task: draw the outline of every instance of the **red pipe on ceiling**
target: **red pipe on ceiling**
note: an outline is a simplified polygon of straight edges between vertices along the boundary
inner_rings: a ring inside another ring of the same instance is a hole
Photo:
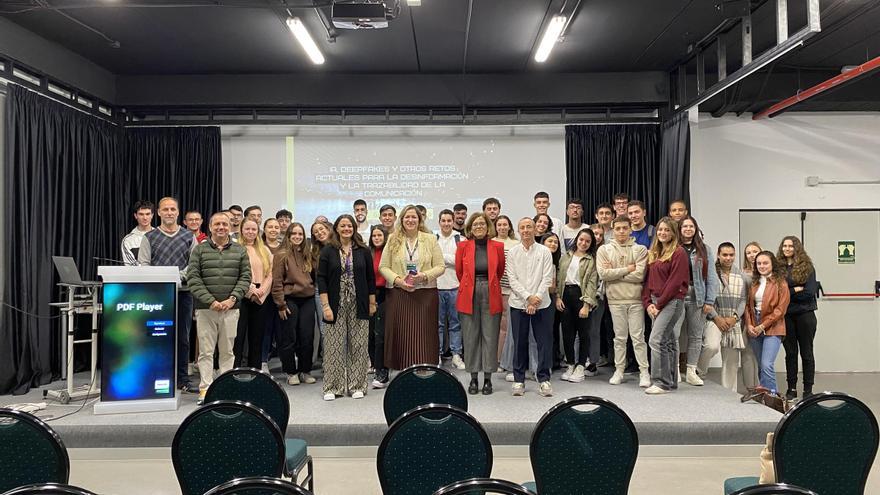
[[[752,120],[758,120],[767,117],[773,116],[794,105],[860,77],[880,68],[880,57],[877,57],[853,69],[829,79],[795,95],[779,102],[753,115]]]

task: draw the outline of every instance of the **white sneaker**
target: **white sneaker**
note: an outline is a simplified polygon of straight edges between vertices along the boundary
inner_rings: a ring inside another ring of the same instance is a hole
[[[296,374],[289,374],[287,378],[287,384],[293,386],[300,385],[300,380],[298,375]]]
[[[652,381],[649,370],[643,370],[640,374],[639,386],[643,388],[647,388],[652,385]]]
[[[649,395],[656,395],[665,394],[669,392],[669,391],[660,387],[656,385],[652,385],[646,389],[645,393]]]
[[[686,382],[691,385],[696,386],[704,386],[704,381],[697,375],[695,366],[688,365],[686,373]]]
[[[464,370],[465,368],[465,364],[459,354],[454,354],[452,359],[452,363],[454,367],[460,370]]]
[[[566,381],[570,381],[571,376],[574,371],[574,366],[572,365],[568,365],[565,372],[564,371],[561,377],[561,380]]]
[[[360,399],[364,398],[364,392],[360,391],[356,391],[352,393],[351,397],[354,399]]]
[[[261,365],[261,371],[266,374],[270,374],[270,371],[267,362],[262,362]]]
[[[539,394],[545,397],[550,397],[553,395],[553,391],[551,383],[549,381],[545,381],[540,383],[539,388]]]
[[[323,395],[323,400],[326,401],[331,401],[335,400],[336,396],[332,393],[327,393]]]
[[[525,391],[525,387],[524,383],[519,382],[521,383],[514,383],[512,386],[512,395],[518,397],[523,396]]]
[[[505,381],[510,382],[514,382],[514,375],[512,372],[505,374]]]
[[[621,370],[615,370],[614,374],[612,376],[609,380],[609,384],[614,385],[619,385],[625,381],[625,377],[623,371]]]
[[[299,374],[300,382],[302,383],[309,384],[313,384],[317,381],[316,380],[313,376],[308,373],[301,373]]]
[[[535,377],[535,373],[530,370],[527,370],[525,373],[525,378],[528,380],[537,381]]]
[[[581,365],[577,365],[571,375],[569,381],[573,383],[579,383],[584,381],[585,374],[584,373],[584,367]]]

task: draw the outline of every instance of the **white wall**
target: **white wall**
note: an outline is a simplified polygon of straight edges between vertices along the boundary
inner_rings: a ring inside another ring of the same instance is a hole
[[[879,180],[880,174],[880,114],[800,114],[792,113],[768,120],[752,121],[751,116],[714,118],[701,113],[699,123],[692,123],[691,174],[691,211],[699,221],[709,243],[714,246],[723,241],[730,241],[739,246],[754,239],[739,239],[740,209],[843,209],[880,208],[880,185],[824,185],[809,187],[804,184],[806,176],[818,176],[824,180]],[[818,328],[815,344],[817,371],[880,371],[880,301],[860,299],[823,299],[819,301]],[[877,252],[862,252],[864,269],[858,279],[847,279],[844,292],[865,292],[880,273],[867,273],[877,270]],[[837,270],[834,241],[845,235],[845,221],[827,230],[831,239],[830,254],[823,251],[811,253],[821,281],[823,271]],[[787,220],[789,226],[768,226],[768,231],[794,229],[790,234],[800,235],[796,214]],[[784,351],[780,351],[776,370],[782,371]],[[862,230],[866,236],[870,227],[875,233],[878,225],[865,225]],[[763,246],[775,253],[777,244]],[[877,245],[877,238],[864,245]],[[839,346],[850,346],[848,352]],[[826,282],[834,276],[825,275]],[[821,378],[816,385],[821,389]]]
[[[710,243],[714,245],[728,240],[736,243],[738,235],[738,213],[740,209],[835,208],[880,208],[880,185],[822,185],[818,187],[807,187],[804,181],[806,176],[818,176],[823,179],[880,180],[880,114],[793,114],[752,122],[750,114],[739,118],[732,116],[715,119],[707,114],[701,114],[699,123],[691,125],[691,211],[700,223]]]

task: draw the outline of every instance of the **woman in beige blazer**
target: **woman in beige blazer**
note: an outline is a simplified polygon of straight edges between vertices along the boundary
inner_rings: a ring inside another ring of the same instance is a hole
[[[414,364],[439,363],[439,341],[438,328],[439,298],[435,281],[445,270],[444,260],[435,236],[425,227],[423,218],[414,205],[404,207],[383,251],[379,269],[391,288],[386,295],[385,365],[391,369],[403,369]]]

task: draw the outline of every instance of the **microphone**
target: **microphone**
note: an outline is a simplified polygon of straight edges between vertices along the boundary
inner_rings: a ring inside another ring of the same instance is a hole
[[[122,265],[126,264],[123,261],[119,260],[106,258],[98,257],[92,257],[92,259],[101,262],[108,262],[114,264]]]

